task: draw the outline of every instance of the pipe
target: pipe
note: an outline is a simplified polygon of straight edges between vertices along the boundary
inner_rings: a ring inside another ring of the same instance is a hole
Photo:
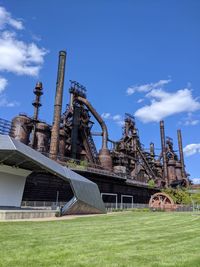
[[[108,149],[107,145],[108,139],[108,132],[107,127],[105,123],[101,117],[93,107],[88,100],[82,97],[78,96],[77,97],[76,99],[80,102],[84,104],[91,112],[100,125],[102,129],[102,149]]]
[[[183,178],[187,177],[186,176],[185,169],[184,158],[183,151],[182,140],[182,136],[180,128],[179,130],[177,130],[178,141],[179,151],[180,158],[181,168],[181,173]]]
[[[153,160],[155,156],[155,151],[154,144],[152,141],[150,144],[150,154],[152,158]]]
[[[74,97],[72,93],[70,93],[70,105],[69,103],[70,108],[74,109],[73,108],[73,101]]]
[[[102,136],[103,135],[102,132],[91,132],[91,135],[94,136]]]
[[[160,127],[161,143],[162,150],[163,164],[163,179],[165,180],[166,184],[167,187],[169,185],[168,176],[167,161],[166,152],[165,137],[164,125],[164,121],[162,121],[164,120],[160,121]]]
[[[56,91],[54,107],[54,117],[53,124],[51,132],[50,154],[51,159],[55,159],[54,160],[57,158],[59,141],[60,121],[61,121],[62,101],[63,97],[64,77],[65,73],[66,53],[66,51],[60,51],[59,54],[58,70],[57,75]]]

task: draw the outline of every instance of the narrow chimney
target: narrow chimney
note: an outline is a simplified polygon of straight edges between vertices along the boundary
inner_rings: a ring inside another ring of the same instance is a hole
[[[161,122],[160,120],[160,127],[161,143],[162,150],[163,164],[163,179],[164,179],[166,183],[166,187],[168,187],[169,183],[168,178],[167,161],[166,152],[165,137],[164,123],[163,119]]]
[[[42,90],[43,89],[42,82],[37,82],[34,90],[34,94],[36,95],[35,100],[32,104],[34,107],[34,113],[33,120],[37,121],[38,120],[39,108],[41,107],[40,98],[43,93]]]
[[[181,130],[177,130],[178,141],[179,151],[181,166],[181,173],[183,178],[187,177],[186,176],[185,169],[184,159],[183,150],[182,141],[182,137]]]
[[[36,128],[36,124],[38,121],[39,108],[40,108],[42,104],[40,102],[40,98],[42,94],[43,96],[42,88],[43,90],[42,82],[37,82],[36,87],[35,85],[34,93],[36,97],[35,96],[35,100],[32,104],[34,107],[33,124],[32,134],[31,147],[34,148],[35,146],[35,142]]]
[[[59,136],[60,126],[61,116],[62,106],[63,92],[64,82],[65,68],[66,56],[66,52],[64,51],[60,51],[59,54],[58,70],[57,75],[56,91],[54,107],[54,116],[52,128],[51,133],[50,153],[51,160],[52,159],[56,160],[58,152]]]

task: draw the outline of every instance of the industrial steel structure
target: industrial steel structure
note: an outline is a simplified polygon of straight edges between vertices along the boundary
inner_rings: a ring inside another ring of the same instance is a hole
[[[122,195],[133,196],[135,202],[148,202],[152,193],[156,192],[161,188],[172,186],[187,186],[189,181],[184,162],[182,143],[181,130],[178,131],[179,157],[174,151],[172,138],[165,137],[164,121],[160,121],[161,147],[161,151],[160,155],[155,156],[154,145],[151,141],[149,151],[145,150],[140,140],[138,131],[134,117],[126,112],[124,122],[123,133],[121,139],[116,141],[110,140],[107,127],[103,119],[88,100],[85,87],[75,81],[70,81],[69,96],[69,103],[63,113],[62,112],[66,54],[65,50],[59,52],[59,59],[54,110],[53,123],[50,125],[39,119],[40,98],[43,93],[42,82],[37,83],[34,92],[36,97],[33,103],[34,109],[34,116],[30,117],[24,114],[20,114],[12,119],[9,135],[13,138],[19,141],[56,161],[62,165],[67,166],[91,180],[95,182],[99,187],[101,193],[110,194],[118,194],[119,200]],[[51,183],[46,175],[39,172],[33,175],[27,179],[23,199],[29,200],[34,199],[52,199],[48,194],[42,196],[38,192],[34,191],[35,183],[34,185],[35,177],[39,175],[41,184],[46,182],[47,190]],[[93,138],[94,135],[99,135],[102,139],[100,151],[98,151]],[[101,132],[95,134],[92,130],[93,125],[96,121],[101,128]],[[148,182],[153,181],[154,185],[154,189],[149,189]],[[112,142],[112,149],[109,149],[108,142]],[[62,191],[61,187],[58,182],[56,186]],[[0,121],[0,127],[4,123]],[[8,127],[8,122],[4,124]]]

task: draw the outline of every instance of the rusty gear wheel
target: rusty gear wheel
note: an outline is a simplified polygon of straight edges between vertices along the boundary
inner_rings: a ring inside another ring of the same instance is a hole
[[[151,198],[149,202],[149,207],[154,210],[175,210],[176,208],[176,206],[173,200],[170,196],[165,193],[160,192],[151,196]]]

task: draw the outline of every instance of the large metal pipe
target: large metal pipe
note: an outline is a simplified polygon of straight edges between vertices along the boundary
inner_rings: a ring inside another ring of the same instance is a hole
[[[57,158],[59,141],[60,122],[61,120],[62,102],[63,96],[64,78],[65,72],[66,52],[67,51],[60,51],[59,54],[58,70],[57,75],[56,91],[54,109],[54,115],[53,124],[51,132],[50,154],[50,156],[53,160]]]
[[[180,128],[179,130],[177,130],[178,141],[179,151],[180,158],[181,168],[181,173],[183,178],[187,177],[186,176],[185,169],[184,158],[183,151],[182,140],[182,136]]]
[[[150,154],[152,159],[154,159],[155,155],[155,151],[154,144],[152,141],[150,144]]]
[[[80,102],[84,104],[91,112],[100,125],[102,129],[102,149],[107,149],[108,136],[108,132],[107,127],[105,123],[101,117],[93,107],[88,100],[79,96],[76,99]]]
[[[93,115],[100,125],[102,129],[102,147],[100,151],[99,152],[99,159],[101,164],[103,168],[110,170],[112,169],[112,160],[109,149],[108,148],[108,132],[107,127],[105,123],[101,117],[93,107],[87,99],[80,96],[77,96],[76,99],[80,102],[84,104],[90,111]]]
[[[166,151],[165,138],[164,122],[163,120],[161,121],[160,122],[160,127],[161,143],[162,150],[163,164],[163,178],[165,181],[167,187],[169,185],[168,176],[167,161]]]

